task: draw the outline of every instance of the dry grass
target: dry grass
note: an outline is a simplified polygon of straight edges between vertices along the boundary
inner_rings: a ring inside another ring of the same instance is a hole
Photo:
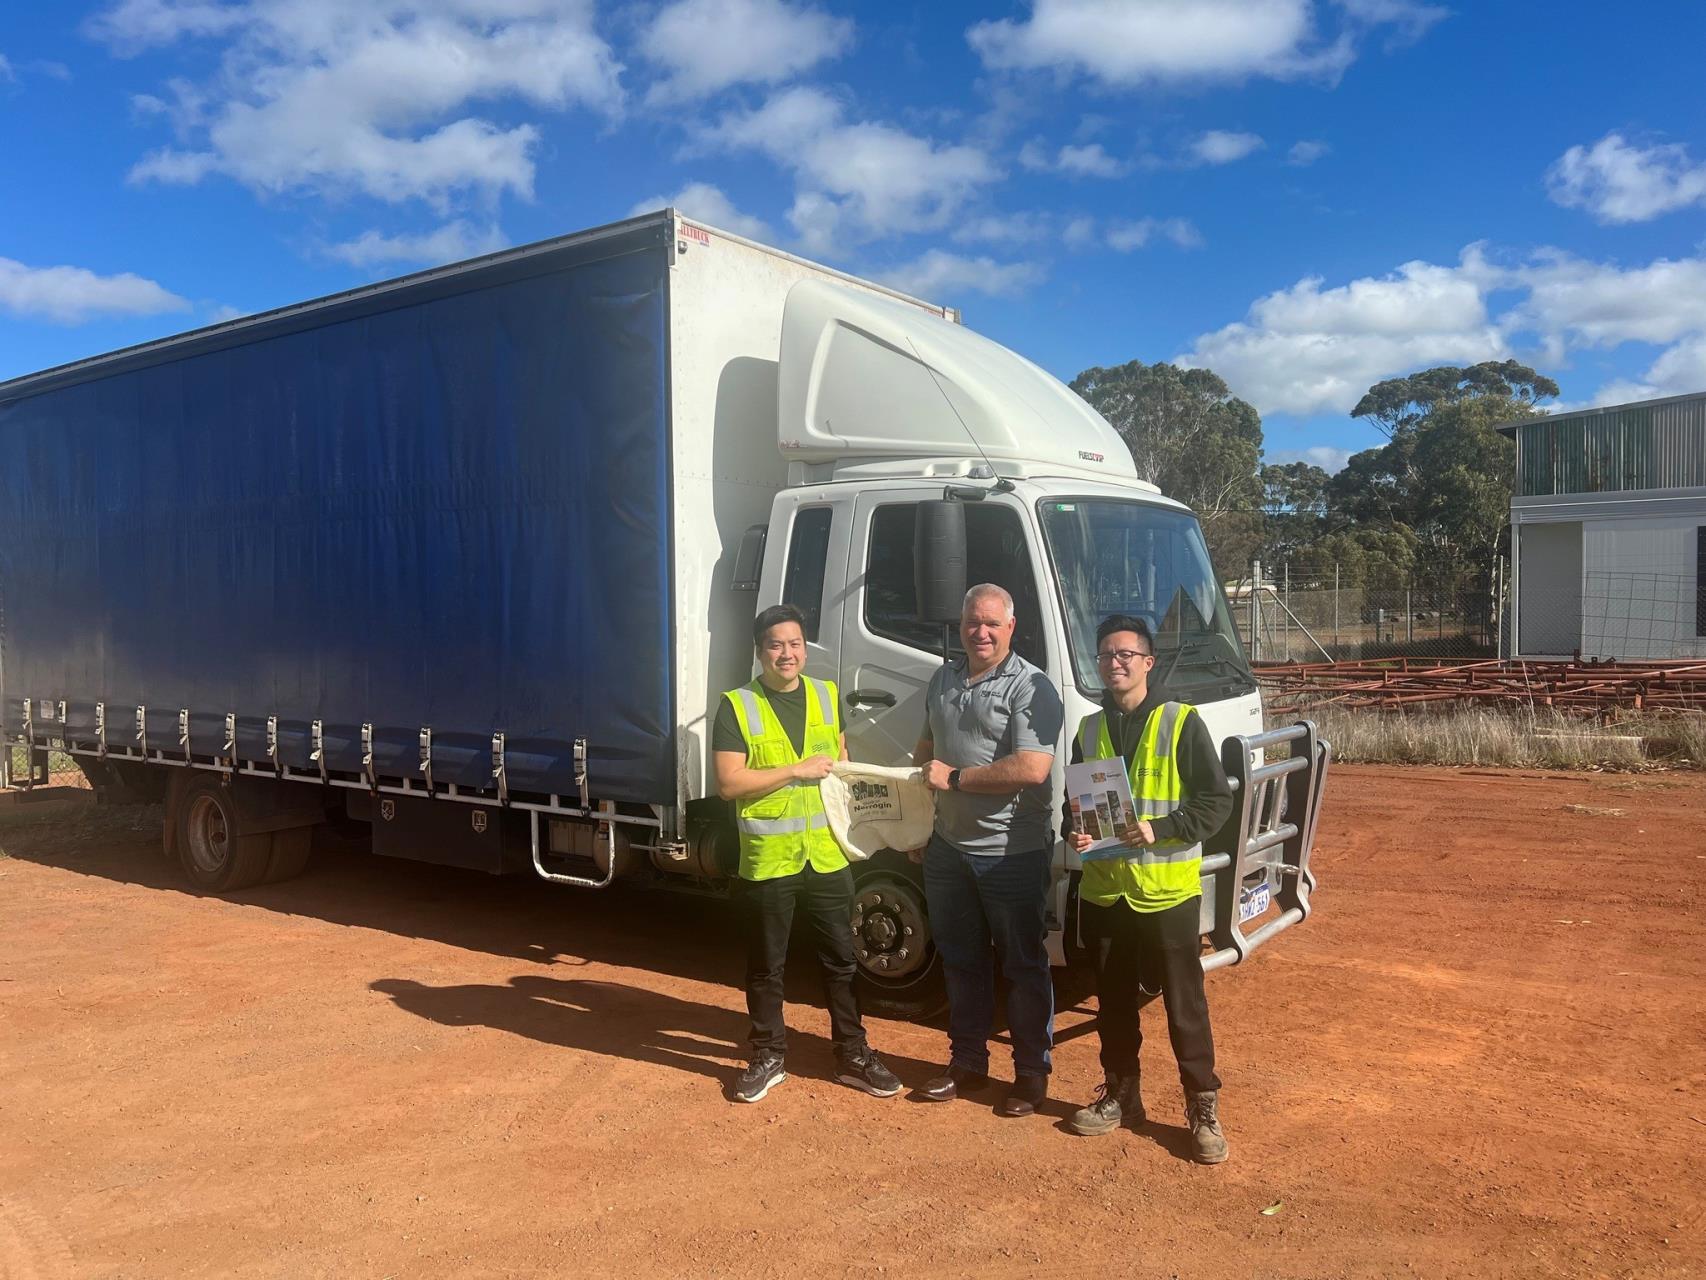
[[[1605,723],[1566,715],[1548,708],[1452,708],[1441,710],[1374,710],[1322,705],[1301,713],[1314,720],[1332,744],[1336,759],[1365,763],[1464,765],[1636,771],[1661,767],[1706,768],[1706,712],[1630,714]]]

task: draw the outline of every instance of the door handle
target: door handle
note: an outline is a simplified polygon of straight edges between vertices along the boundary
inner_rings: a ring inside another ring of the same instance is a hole
[[[894,707],[896,700],[894,694],[881,689],[853,689],[846,694],[845,700],[848,705],[854,707],[870,704],[886,707]]]

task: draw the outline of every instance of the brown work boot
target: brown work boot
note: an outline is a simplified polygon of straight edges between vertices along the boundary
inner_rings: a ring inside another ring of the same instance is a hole
[[[1187,1125],[1191,1132],[1194,1161],[1205,1164],[1218,1164],[1228,1158],[1228,1146],[1217,1116],[1217,1091],[1192,1092],[1187,1090],[1185,1096]]]
[[[1122,1076],[1109,1072],[1091,1104],[1075,1112],[1067,1124],[1073,1132],[1082,1136],[1099,1136],[1112,1132],[1123,1124],[1134,1129],[1144,1123],[1146,1117],[1139,1089],[1138,1073]]]
[[[1019,1074],[1010,1090],[996,1109],[998,1115],[1013,1118],[1033,1115],[1045,1099],[1047,1090],[1047,1076]]]
[[[990,1077],[984,1072],[971,1070],[951,1063],[940,1075],[933,1077],[917,1090],[915,1096],[921,1100],[937,1102],[951,1101],[962,1094],[976,1092],[988,1087],[991,1082]]]

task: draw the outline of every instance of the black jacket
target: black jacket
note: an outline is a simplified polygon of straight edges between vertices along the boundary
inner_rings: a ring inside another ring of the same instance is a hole
[[[1233,798],[1215,743],[1200,713],[1185,718],[1177,752],[1184,802],[1174,814],[1153,819],[1151,824],[1157,839],[1199,843],[1216,834],[1232,812]],[[1110,740],[1129,768],[1150,714],[1167,700],[1165,692],[1151,687],[1144,701],[1130,715],[1120,712],[1106,693],[1101,704],[1107,717]],[[1070,762],[1081,763],[1085,757],[1074,725]],[[1072,832],[1070,798],[1063,807],[1062,837]]]

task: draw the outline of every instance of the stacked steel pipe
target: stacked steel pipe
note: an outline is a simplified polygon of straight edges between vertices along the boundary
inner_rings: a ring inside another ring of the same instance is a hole
[[[1566,709],[1706,709],[1706,660],[1647,662],[1556,660],[1470,660],[1396,658],[1366,661],[1258,664],[1256,671],[1273,711],[1287,711],[1333,703],[1349,707],[1394,707],[1430,703],[1479,704],[1509,702]]]

